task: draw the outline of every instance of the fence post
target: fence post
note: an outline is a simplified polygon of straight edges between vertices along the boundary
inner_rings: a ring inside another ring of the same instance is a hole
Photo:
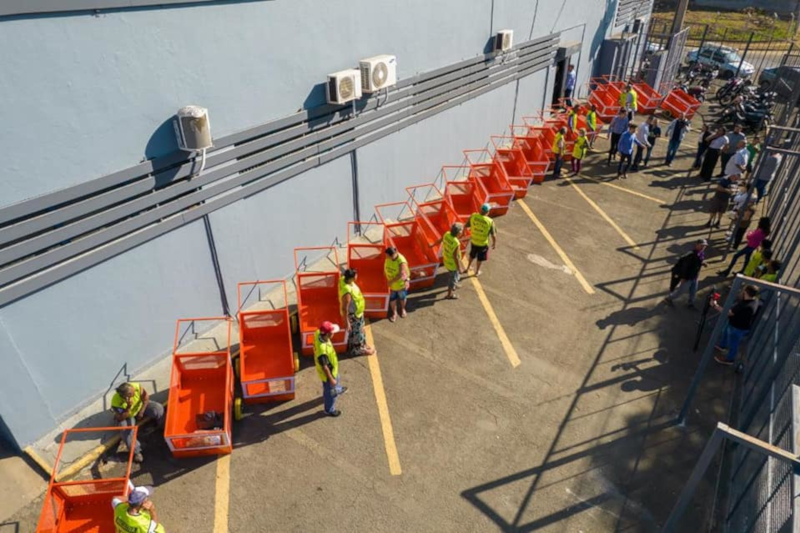
[[[704,43],[705,45],[707,34],[709,29],[709,25],[707,24],[706,23],[701,39],[700,44],[698,48],[698,54],[699,56],[699,51],[702,50]]]
[[[675,422],[680,425],[685,423],[690,408],[704,374],[705,370],[713,355],[715,342],[719,337],[726,322],[728,313],[731,308],[742,285],[741,275],[737,275],[733,282],[731,289],[727,297],[723,308],[713,330],[699,363],[680,412]]]
[[[735,76],[733,77],[739,77],[742,65],[745,61],[754,36],[755,32],[751,32],[746,46],[740,61],[738,64]]]

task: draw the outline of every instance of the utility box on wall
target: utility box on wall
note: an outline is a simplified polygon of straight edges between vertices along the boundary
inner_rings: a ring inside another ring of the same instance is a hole
[[[628,34],[624,33],[603,41],[600,51],[596,76],[611,75],[621,78],[626,78],[632,67],[636,56],[636,34]]]

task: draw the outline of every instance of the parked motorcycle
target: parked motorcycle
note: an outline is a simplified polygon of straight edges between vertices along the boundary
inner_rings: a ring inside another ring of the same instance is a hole
[[[729,105],[738,96],[743,94],[747,96],[751,96],[755,94],[751,80],[748,79],[734,78],[735,83],[731,84],[732,83],[727,84],[717,91],[717,98],[720,104],[725,105]]]

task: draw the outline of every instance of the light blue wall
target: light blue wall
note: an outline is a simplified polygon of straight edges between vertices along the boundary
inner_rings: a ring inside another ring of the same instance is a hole
[[[221,306],[202,222],[195,222],[37,293],[0,309],[0,352],[3,358],[3,370],[0,374],[0,406],[4,420],[19,442],[24,444],[42,435],[59,421],[107,389],[123,365],[131,375],[152,363],[155,358],[171,349],[176,319],[184,317],[221,315]],[[160,390],[169,384],[159,384]]]
[[[209,107],[213,134],[218,137],[322,104],[325,74],[357,65],[358,59],[381,53],[397,54],[400,79],[482,54],[495,30],[513,28],[516,43],[564,30],[563,40],[584,40],[577,82],[588,82],[592,60],[613,16],[614,0],[406,0],[389,7],[371,0],[274,0],[171,8],[123,10],[94,16],[89,14],[0,19],[0,99],[3,206],[113,172],[176,149],[169,120],[177,108],[190,103]],[[177,317],[218,315],[222,310],[202,221],[194,223],[0,309],[0,353],[4,364],[0,379],[0,414],[20,444],[26,444],[50,430],[56,422],[99,395],[125,362],[135,372],[169,351]],[[235,308],[236,282],[289,276],[293,268],[292,248],[345,240],[346,222],[352,218],[351,160],[346,156],[209,215],[229,302]],[[404,187],[434,179],[442,165],[460,163],[463,149],[484,147],[492,134],[502,134],[523,115],[534,113],[552,91],[553,77],[543,70],[516,83],[510,83],[357,150],[361,217],[370,217],[375,203],[405,200]]]
[[[336,240],[346,242],[347,222],[353,219],[351,160],[349,156],[344,156],[253,196],[212,213],[210,217],[226,288],[232,310],[236,307],[236,287],[239,282],[256,280],[279,279],[289,276],[293,270],[293,251],[295,247],[329,246]]]

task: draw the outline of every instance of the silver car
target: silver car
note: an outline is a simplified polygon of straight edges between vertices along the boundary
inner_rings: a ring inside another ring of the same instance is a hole
[[[719,69],[719,76],[724,79],[729,79],[735,76],[739,68],[739,76],[746,78],[752,76],[755,71],[755,67],[750,63],[743,60],[736,49],[731,48],[712,43],[706,43],[699,49],[692,50],[688,53],[686,58],[689,63],[698,63]]]

